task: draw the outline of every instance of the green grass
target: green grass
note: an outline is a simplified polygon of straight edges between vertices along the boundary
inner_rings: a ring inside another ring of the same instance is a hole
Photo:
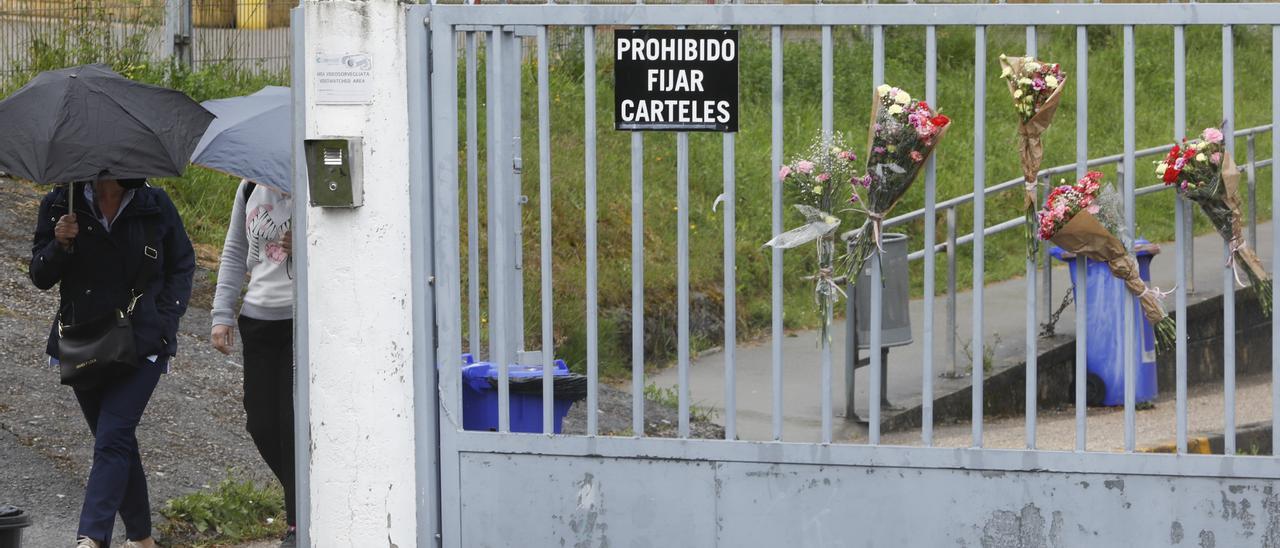
[[[553,54],[550,72],[556,352],[579,370],[585,365],[585,232],[583,66],[581,47]],[[743,32],[740,74],[740,129],[736,142],[738,332],[744,339],[766,334],[770,321],[769,253],[760,245],[770,237],[771,196],[770,53],[767,35],[753,28]],[[597,117],[600,361],[605,376],[623,376],[630,369],[630,133],[613,131],[612,64],[604,53],[597,59]],[[668,133],[645,133],[644,201],[645,287],[649,364],[664,363],[674,357],[676,308],[676,227],[675,136]],[[973,192],[974,33],[971,28],[938,28],[938,104],[955,122],[938,150],[937,193],[939,200]],[[707,295],[719,311],[723,296],[723,218],[710,207],[722,190],[720,134],[690,134],[690,291]],[[1172,28],[1139,26],[1136,31],[1137,148],[1168,144],[1173,138]],[[1120,27],[1090,28],[1089,99],[1089,155],[1097,157],[1122,151],[1123,40]],[[790,32],[784,52],[784,135],[786,158],[806,147],[821,125],[821,55],[816,30]],[[1024,49],[1023,28],[989,28],[986,68],[986,185],[1020,177],[1014,113],[999,71],[998,54]],[[540,339],[536,65],[524,64],[523,186],[531,201],[523,210],[526,334],[533,347]],[[870,110],[871,44],[852,28],[835,31],[835,129],[854,137],[865,133]],[[1269,122],[1270,86],[1269,65],[1271,44],[1263,29],[1235,28],[1235,110],[1238,129]],[[1220,29],[1188,28],[1187,131],[1192,133],[1221,121]],[[924,29],[897,28],[886,31],[886,77],[889,82],[923,96]],[[815,267],[813,250],[797,249],[785,255],[787,329],[816,325],[811,284],[800,279]],[[1055,123],[1046,135],[1045,168],[1075,161],[1075,79],[1068,86]],[[1020,276],[1024,271],[1020,229],[986,239],[985,279],[989,282]],[[1159,242],[1173,237],[1171,192],[1138,199],[1138,235]],[[1075,27],[1040,27],[1039,54],[1076,74]],[[1017,193],[1006,193],[986,201],[986,225],[1017,217],[1022,199]],[[924,206],[922,179],[893,212],[899,214]],[[1269,172],[1259,170],[1259,218],[1269,218]],[[958,270],[961,287],[972,286],[971,247],[961,248]],[[1136,163],[1138,187],[1156,183],[1147,159]],[[917,249],[923,237],[923,220],[895,229],[906,232]],[[480,101],[480,179],[484,185],[484,101]],[[968,206],[958,211],[960,235],[971,231],[973,211]],[[913,294],[921,294],[922,262],[912,263]],[[720,344],[705,334],[695,333],[695,350]],[[1270,157],[1269,137],[1258,141],[1258,158]],[[945,268],[938,268],[937,287],[945,287]],[[945,239],[945,225],[939,217],[937,242]],[[483,54],[478,93],[484,98]],[[1208,230],[1207,220],[1197,219],[1197,233]],[[788,210],[787,229],[800,221]],[[1244,162],[1244,140],[1237,146],[1239,162]],[[609,41],[608,31],[597,36],[597,44]]]
[[[586,356],[583,58],[581,47],[555,50],[550,69],[556,354],[582,371]],[[766,334],[771,321],[769,253],[760,246],[771,236],[771,80],[768,36],[759,29],[743,30],[740,75],[740,130],[736,139],[737,205],[737,329],[742,339]],[[601,370],[606,377],[624,376],[630,367],[630,134],[612,130],[612,62],[603,54],[597,60],[599,326]],[[668,133],[645,133],[644,209],[646,352],[649,364],[662,364],[674,358],[677,299],[675,136]],[[0,88],[6,94],[40,70],[87,62],[106,62],[130,77],[183,90],[198,100],[250,93],[265,85],[285,83],[286,74],[259,74],[226,64],[195,71],[151,62],[128,41],[112,46],[90,40],[55,39],[31,45],[38,61]],[[937,28],[939,78],[936,104],[955,121],[937,152],[937,194],[940,200],[972,192],[974,35],[971,28]],[[723,218],[710,207],[722,190],[720,134],[690,134],[690,292],[703,297],[704,313],[719,315],[723,298]],[[1136,138],[1139,149],[1168,143],[1172,140],[1172,28],[1136,28]],[[1120,26],[1089,29],[1089,156],[1097,157],[1122,151],[1122,36]],[[987,34],[985,184],[993,185],[1019,176],[1014,114],[999,71],[998,54],[1021,52],[1025,34],[1021,27],[991,27]],[[785,61],[784,141],[787,158],[805,148],[820,126],[821,58],[816,29],[787,30]],[[535,65],[523,65],[523,186],[531,201],[523,208],[526,336],[534,348],[540,339],[538,150]],[[195,243],[215,249],[222,244],[236,181],[231,177],[194,168],[183,177],[158,181],[175,199]],[[852,137],[864,134],[870,110],[871,45],[855,28],[835,30],[835,128]],[[1235,110],[1238,129],[1269,122],[1271,43],[1264,28],[1235,27]],[[1188,132],[1221,122],[1220,28],[1194,27],[1186,30]],[[1039,27],[1040,57],[1061,63],[1071,76],[1055,124],[1045,135],[1047,167],[1075,161],[1076,64],[1074,27]],[[923,96],[923,28],[894,28],[886,31],[886,80]],[[792,330],[816,325],[811,284],[800,279],[814,269],[814,252],[801,248],[785,254],[785,326]],[[986,239],[985,281],[1005,280],[1023,274],[1020,229]],[[1138,199],[1138,235],[1164,242],[1173,236],[1170,192]],[[1013,192],[986,201],[986,225],[1017,217],[1021,198]],[[1258,171],[1259,219],[1270,218],[1270,172]],[[900,214],[923,206],[923,181],[919,181],[892,213]],[[972,286],[971,247],[959,253],[959,286]],[[719,344],[716,331],[694,331],[694,351]],[[923,236],[923,220],[900,227],[918,249]],[[1156,183],[1146,159],[1137,161],[1138,187]],[[480,101],[480,181],[484,182],[484,101]],[[960,235],[972,231],[972,208],[958,209]],[[911,265],[914,295],[921,294],[922,262]],[[1257,146],[1258,158],[1270,158],[1270,139],[1264,136]],[[937,268],[937,287],[945,287],[945,268]],[[1244,141],[1237,144],[1237,163],[1244,163]],[[1209,230],[1207,220],[1197,217],[1197,233]],[[787,229],[800,221],[788,208]],[[936,239],[943,242],[945,227],[940,217]],[[478,93],[484,98],[484,70],[482,65]],[[596,43],[607,44],[610,33],[601,31]]]
[[[214,546],[245,543],[250,541],[283,537],[287,527],[284,512],[283,492],[277,484],[267,488],[260,488],[250,481],[241,481],[228,477],[214,488],[185,495],[166,502],[160,513],[165,518],[158,528],[170,542],[179,543],[183,546]]]

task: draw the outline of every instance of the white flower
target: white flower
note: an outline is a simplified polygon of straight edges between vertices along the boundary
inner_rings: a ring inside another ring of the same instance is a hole
[[[1033,81],[1029,78],[1023,77],[1018,82],[1019,85],[1027,86],[1031,86],[1033,85]]]
[[[1157,163],[1156,170],[1157,175],[1162,175],[1166,172],[1168,168],[1168,164],[1163,161]]]
[[[1045,77],[1045,81],[1046,85],[1050,88],[1056,88],[1059,84],[1058,79],[1053,75],[1049,75]]]
[[[892,89],[892,87],[887,84],[883,84],[877,87],[877,92],[880,97],[887,96]]]
[[[909,94],[905,91],[899,90],[895,98],[896,102],[901,105],[905,105],[909,103],[911,99]]]
[[[895,104],[888,107],[888,114],[894,115],[901,114],[904,110],[901,105]]]
[[[1025,65],[1026,69],[1033,72],[1038,71],[1040,67],[1040,64],[1036,62],[1030,62]]]
[[[823,186],[821,185],[816,185],[812,188],[812,192],[815,194],[821,194],[823,191]]]
[[[1012,74],[1011,68],[1007,65],[1002,68],[1002,71],[1000,77],[1003,78],[1009,78]]]
[[[1002,61],[1007,59],[1007,56],[1004,54],[1000,54],[999,59],[1002,60]]]
[[[1207,159],[1206,155],[1202,153],[1200,153],[1196,155],[1195,159],[1199,162],[1205,162]]]
[[[1013,96],[1016,100],[1017,99],[1021,98],[1023,94],[1023,90],[1017,88],[1014,92]]]

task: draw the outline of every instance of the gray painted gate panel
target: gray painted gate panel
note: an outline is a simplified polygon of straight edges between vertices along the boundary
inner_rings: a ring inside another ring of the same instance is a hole
[[[462,546],[527,546],[798,547],[856,546],[861,547],[948,546],[995,548],[1124,547],[1135,546],[1280,547],[1280,492],[1275,481],[1129,475],[967,471],[952,469],[863,467],[465,453],[462,459]]]
[[[461,546],[471,547],[529,546],[702,548],[715,545],[715,526],[708,511],[715,508],[714,465],[708,462],[663,460],[617,459],[464,453],[461,462],[462,506]]]

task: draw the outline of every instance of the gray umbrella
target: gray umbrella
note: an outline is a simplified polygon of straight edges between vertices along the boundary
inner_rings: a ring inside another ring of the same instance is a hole
[[[292,161],[291,153],[292,131],[291,93],[288,87],[269,86],[251,95],[208,101],[201,104],[217,116],[197,146],[191,157],[193,163],[274,188],[287,194],[291,193]]]
[[[43,72],[0,104],[0,171],[41,183],[62,183],[102,178],[125,179],[178,176],[185,171],[191,152],[213,118],[212,114],[181,92],[128,80],[100,64]]]

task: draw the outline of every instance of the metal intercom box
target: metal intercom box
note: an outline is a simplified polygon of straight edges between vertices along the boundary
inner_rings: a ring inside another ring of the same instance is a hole
[[[363,197],[362,180],[362,140],[358,137],[309,139],[304,142],[309,183],[309,201],[311,206],[352,208],[361,206]]]

